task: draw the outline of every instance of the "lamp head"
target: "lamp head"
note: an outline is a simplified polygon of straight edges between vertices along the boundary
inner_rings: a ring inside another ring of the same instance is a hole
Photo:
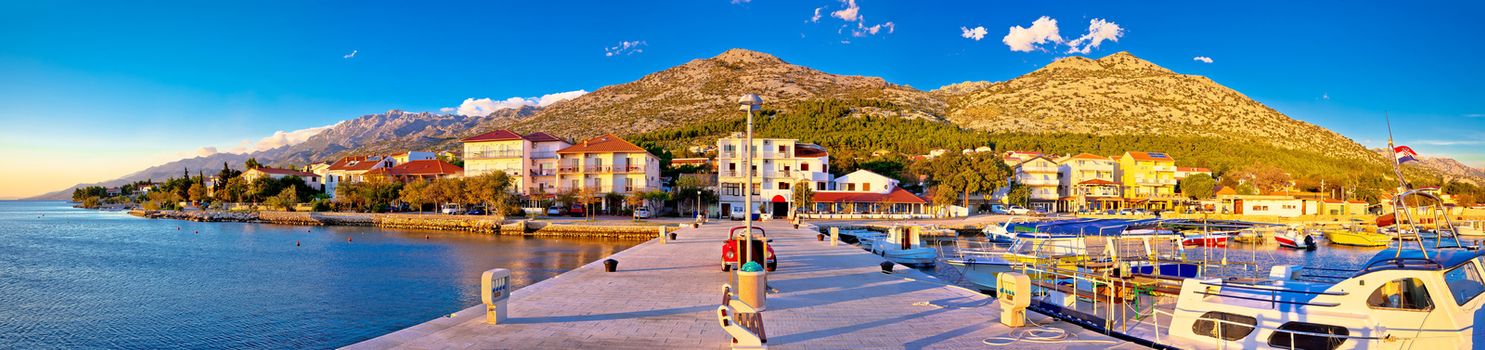
[[[740,110],[749,111],[758,111],[763,103],[763,99],[756,94],[745,94],[739,97],[738,102]]]

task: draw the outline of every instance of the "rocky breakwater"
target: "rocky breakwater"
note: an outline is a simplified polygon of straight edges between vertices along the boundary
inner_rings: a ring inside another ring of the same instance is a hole
[[[147,210],[131,210],[130,214],[147,218],[170,219],[204,222],[241,222],[312,226],[371,226],[384,228],[441,230],[491,234],[574,237],[631,238],[652,238],[658,236],[661,225],[653,225],[607,222],[564,224],[555,224],[536,221],[520,220],[507,222],[502,216],[487,216],[418,214],[392,214],[266,211],[260,212]],[[675,228],[666,228],[667,233]]]
[[[610,238],[653,238],[659,236],[659,228],[664,227],[668,233],[676,229],[659,225],[631,225],[607,223],[575,224],[557,224],[532,222],[526,224],[528,235],[539,236],[595,237]]]
[[[419,229],[448,230],[498,234],[502,233],[513,234],[520,234],[525,232],[519,227],[513,227],[506,229],[502,227],[503,217],[495,216],[436,215],[384,214],[375,214],[370,217],[374,226],[388,228]]]

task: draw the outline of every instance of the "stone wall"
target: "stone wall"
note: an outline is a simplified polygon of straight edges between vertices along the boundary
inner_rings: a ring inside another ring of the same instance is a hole
[[[526,219],[509,222],[497,216],[391,214],[295,212],[268,211],[258,212],[143,210],[131,210],[129,214],[141,217],[206,222],[240,222],[311,226],[370,226],[386,228],[443,230],[491,234],[544,236],[624,238],[652,238],[657,236],[660,225],[594,224],[564,224],[530,223]]]

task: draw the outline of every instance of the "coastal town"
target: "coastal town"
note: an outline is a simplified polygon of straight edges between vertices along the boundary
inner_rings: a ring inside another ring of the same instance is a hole
[[[1456,38],[1484,32],[1485,2],[1374,3],[1022,2],[841,0],[632,2],[479,1],[0,2],[0,150],[0,242],[0,349],[450,349],[1177,349],[1400,350],[1484,349],[1485,230],[1485,66],[1473,61],[1485,48]]]

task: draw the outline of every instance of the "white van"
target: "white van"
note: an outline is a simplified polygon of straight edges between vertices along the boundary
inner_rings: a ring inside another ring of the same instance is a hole
[[[459,214],[464,212],[460,205],[453,203],[446,203],[440,206],[440,213],[445,214]]]
[[[732,220],[745,220],[744,206],[740,205],[733,205],[730,210],[729,217]],[[752,212],[754,221],[758,220],[760,215],[759,211],[755,209]]]

